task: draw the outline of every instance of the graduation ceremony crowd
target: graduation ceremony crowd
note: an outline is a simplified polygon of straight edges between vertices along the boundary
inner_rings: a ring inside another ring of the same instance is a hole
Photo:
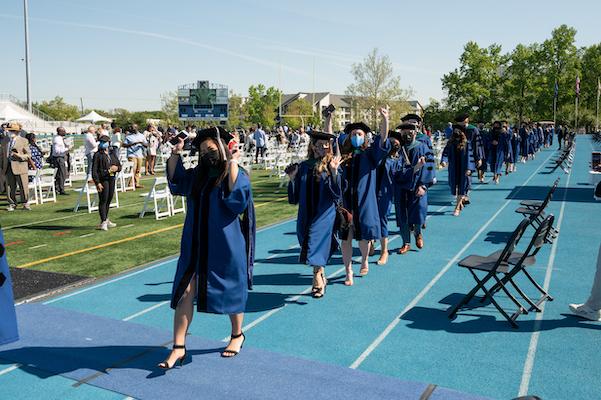
[[[447,167],[449,190],[456,199],[453,215],[459,216],[463,208],[470,203],[469,194],[473,177],[483,181],[488,170],[497,184],[503,175],[517,171],[516,165],[534,158],[540,149],[551,146],[555,135],[560,147],[570,136],[548,124],[526,124],[513,128],[503,121],[495,121],[489,131],[472,125],[467,114],[458,115],[445,132],[446,142],[440,160],[436,159],[431,138],[424,131],[421,117],[415,114],[404,115],[400,124],[391,129],[388,108],[380,108],[380,127],[377,132],[363,122],[349,123],[339,135],[333,132],[331,111],[325,113],[325,129],[306,132],[309,142],[306,160],[287,166],[289,203],[298,205],[296,232],[300,248],[299,264],[307,265],[313,269],[312,296],[317,299],[324,297],[328,283],[325,270],[333,254],[340,251],[345,269],[345,286],[354,286],[353,245],[357,244],[360,250],[359,273],[363,277],[369,273],[369,256],[375,253],[376,243],[380,244],[378,265],[387,264],[390,253],[388,245],[389,217],[394,209],[395,221],[403,243],[394,256],[406,254],[413,246],[422,251],[426,246],[424,231],[428,209],[428,190],[435,184],[438,166]],[[188,205],[181,243],[181,250],[172,290],[171,307],[175,309],[173,350],[159,368],[169,369],[186,361],[185,337],[193,316],[195,298],[197,312],[228,314],[231,324],[231,339],[221,356],[230,357],[238,355],[244,343],[243,318],[252,281],[255,245],[255,219],[250,176],[239,164],[240,156],[239,147],[230,145],[241,140],[239,132],[231,133],[219,126],[198,130],[191,144],[198,152],[198,167],[185,169],[180,155],[187,143],[182,139],[173,148],[165,169],[172,194],[186,196]],[[252,132],[257,149],[262,147],[262,129],[259,125]]]

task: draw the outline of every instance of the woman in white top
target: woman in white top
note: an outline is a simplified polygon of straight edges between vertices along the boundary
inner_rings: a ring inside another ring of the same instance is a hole
[[[146,132],[144,133],[149,144],[147,149],[146,168],[146,173],[151,175],[155,175],[155,167],[157,152],[158,148],[160,144],[160,134],[154,126],[149,125]]]

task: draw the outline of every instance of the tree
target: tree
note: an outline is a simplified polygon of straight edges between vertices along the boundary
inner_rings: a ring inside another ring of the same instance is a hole
[[[228,108],[228,128],[233,129],[239,127],[246,128],[248,124],[245,117],[245,112],[241,96],[230,92]]]
[[[78,107],[74,105],[67,104],[62,97],[56,96],[55,98],[49,101],[44,101],[40,103],[34,103],[33,106],[53,119],[59,121],[71,121],[76,119],[80,117],[80,113]]]
[[[601,79],[601,43],[590,46],[583,51],[581,66],[582,71],[581,92],[581,105],[595,112],[596,108],[597,91],[598,80]]]
[[[471,120],[489,121],[505,108],[501,96],[500,90],[503,80],[503,71],[508,57],[501,55],[501,45],[493,44],[486,48],[480,47],[477,43],[470,41],[464,46],[464,50],[460,58],[460,67],[442,77],[442,86],[447,92],[447,102],[450,108],[458,112],[466,112],[477,111],[476,116]]]
[[[299,115],[308,116],[303,118],[299,117],[283,117],[282,123],[287,125],[294,129],[297,129],[306,124],[315,122],[312,117],[313,113],[313,108],[310,102],[305,99],[298,99],[291,102],[287,107],[286,115]]]
[[[424,109],[424,125],[433,127],[433,129],[444,130],[448,124],[448,122],[452,122],[455,116],[452,111],[447,107],[445,107],[439,102],[434,99],[430,99],[429,103]]]
[[[534,44],[527,47],[519,43],[509,56],[509,62],[505,72],[505,80],[502,91],[502,96],[508,106],[508,114],[514,117],[518,123],[530,119],[538,119],[534,108],[536,100],[540,94],[544,87],[544,79],[541,83],[541,69],[540,58],[541,50],[540,45]]]
[[[401,113],[404,107],[408,108],[406,104],[410,91],[402,89],[400,85],[400,77],[394,74],[392,63],[387,55],[379,56],[377,48],[374,48],[362,62],[353,64],[351,68],[351,73],[354,78],[354,83],[348,86],[346,94],[352,97],[353,107],[357,112],[352,115],[363,115],[367,119],[367,123],[374,127],[377,125],[379,108],[388,105],[397,113]],[[395,119],[401,115],[391,114],[391,120]]]
[[[277,109],[279,104],[280,92],[279,90],[273,87],[266,88],[263,84],[259,84],[256,86],[250,86],[248,99],[244,106],[244,110],[249,122],[266,126],[274,126],[277,114]]]
[[[161,103],[162,105],[161,110],[166,117],[161,120],[167,125],[177,125],[179,121],[179,109],[177,93],[178,92],[172,91],[161,94]]]

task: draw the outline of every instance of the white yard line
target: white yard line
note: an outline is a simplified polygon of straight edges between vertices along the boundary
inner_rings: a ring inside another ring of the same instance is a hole
[[[40,248],[48,246],[48,244],[40,244],[42,245],[38,245],[27,248],[31,250]]]

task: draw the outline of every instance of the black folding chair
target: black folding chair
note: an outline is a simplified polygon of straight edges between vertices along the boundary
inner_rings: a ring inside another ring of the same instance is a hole
[[[561,178],[557,178],[549,191],[543,201],[537,201],[527,200],[520,203],[523,206],[518,208],[514,212],[521,214],[530,221],[530,225],[535,229],[537,229],[546,217],[545,210],[551,200]],[[547,239],[550,243],[556,238],[559,232],[553,227],[549,232]]]
[[[533,278],[526,268],[536,263],[536,255],[540,250],[544,243],[548,243],[547,237],[552,233],[553,229],[554,216],[551,214],[542,222],[535,232],[527,248],[524,253],[517,252],[513,252],[508,259],[508,263],[514,267],[501,279],[501,282],[492,287],[489,292],[493,294],[500,290],[500,285],[510,283],[520,295],[530,306],[529,311],[541,312],[540,306],[545,300],[553,301],[553,297],[542,287]],[[534,301],[527,296],[518,286],[513,278],[521,272],[526,277],[541,294],[538,300]]]
[[[461,301],[451,308],[448,314],[449,318],[453,319],[461,308],[469,303],[481,289],[485,293],[485,298],[489,298],[491,302],[497,309],[510,323],[513,327],[517,327],[515,320],[519,314],[528,312],[522,305],[506,288],[500,277],[508,273],[510,269],[510,265],[509,260],[513,253],[516,246],[530,223],[528,219],[524,219],[520,223],[507,242],[503,250],[492,254],[488,256],[470,255],[458,262],[459,267],[467,268],[477,283],[475,287],[463,297]],[[490,292],[486,285],[491,280],[495,280],[493,287],[503,291],[514,303],[518,308],[515,314],[511,316],[504,310],[494,298],[494,294]],[[486,272],[486,275],[481,279],[475,271]]]

